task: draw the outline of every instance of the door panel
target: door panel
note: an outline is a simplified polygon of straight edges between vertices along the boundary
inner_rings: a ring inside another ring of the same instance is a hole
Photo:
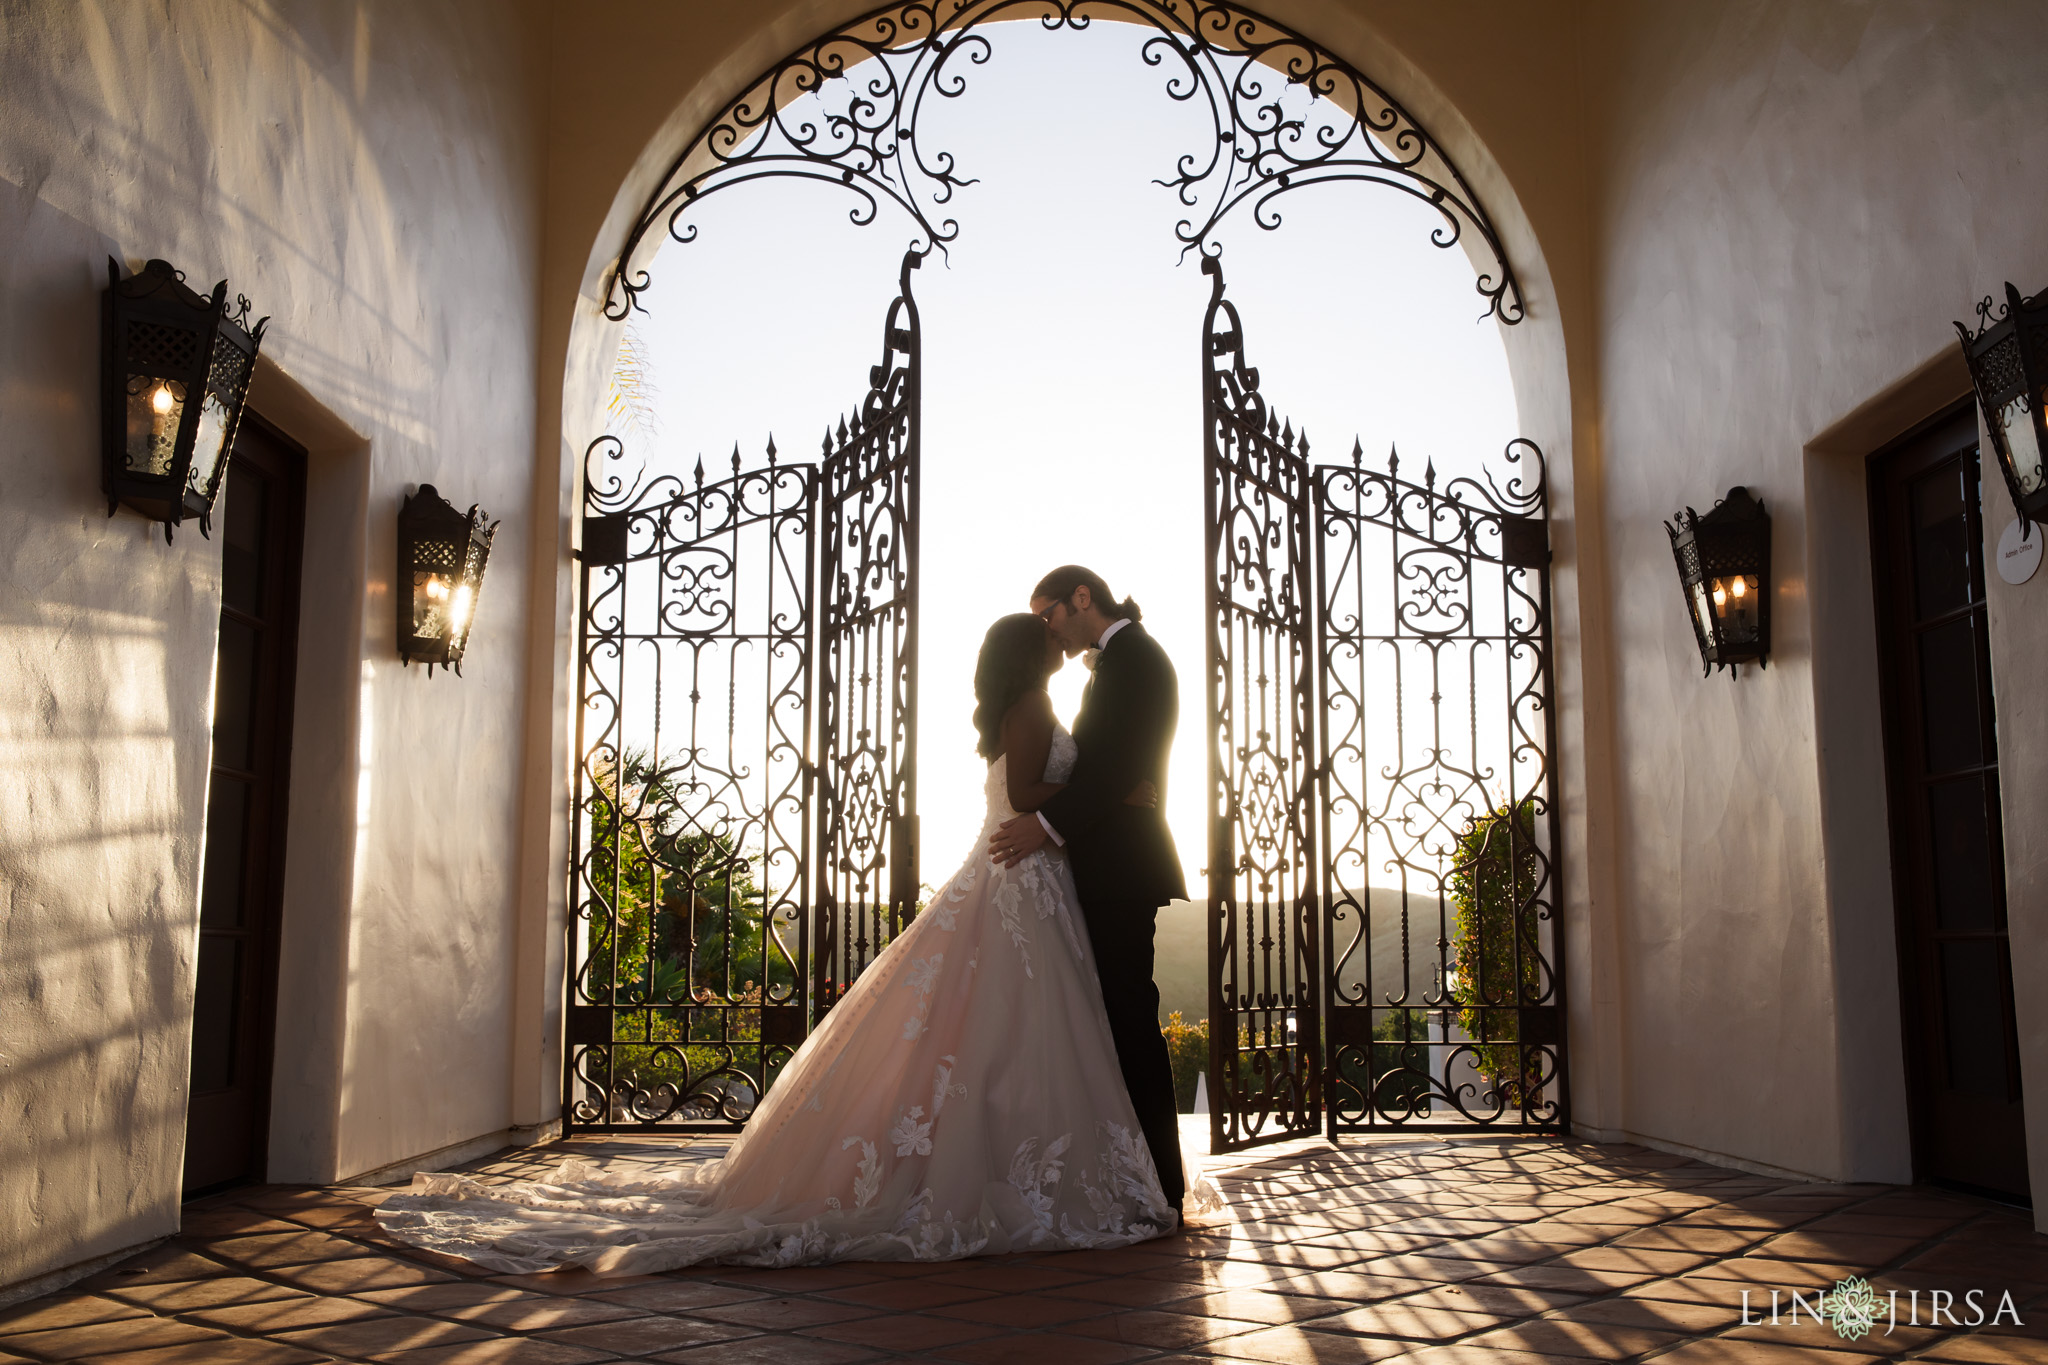
[[[2006,922],[1995,720],[1987,647],[1979,462],[1975,413],[1966,406],[1873,458],[1870,476],[1897,928],[1916,1167],[1921,1177],[2023,1199],[2028,1187]]]
[[[201,892],[184,1183],[187,1196],[222,1185],[262,1177],[268,1126],[278,922],[281,898],[304,497],[304,456],[257,419],[240,427],[217,520],[222,540],[222,613],[216,662],[213,743]]]

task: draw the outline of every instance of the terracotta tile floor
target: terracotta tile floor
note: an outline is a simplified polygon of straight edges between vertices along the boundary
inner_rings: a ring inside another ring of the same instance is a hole
[[[1535,1365],[1652,1359],[1676,1365],[1846,1365],[1911,1358],[1974,1365],[2048,1361],[2048,1244],[2016,1210],[1931,1188],[1802,1184],[1738,1173],[1633,1147],[1486,1139],[1451,1142],[1407,1137],[1270,1149],[1217,1162],[1237,1221],[1124,1249],[917,1265],[852,1265],[792,1271],[699,1270],[623,1280],[578,1273],[504,1277],[388,1242],[369,1213],[387,1190],[256,1186],[188,1205],[181,1236],[60,1293],[0,1313],[0,1365],[21,1360],[274,1365],[326,1361],[437,1365],[564,1365],[621,1359],[730,1365],[917,1359],[958,1365],[1402,1361],[1406,1365]],[[1853,1274],[1899,1294],[1899,1322],[1851,1342],[1826,1323],[1784,1318],[1792,1290],[1809,1295]],[[489,1176],[535,1175],[570,1153],[626,1165],[673,1159],[673,1150],[640,1140],[580,1139],[476,1163]],[[1968,1290],[1984,1290],[1984,1326],[1969,1329]],[[1933,1290],[1956,1296],[1950,1320],[1932,1322]],[[1988,1320],[2008,1291],[2023,1325]],[[1780,1291],[1780,1322],[1770,1323],[1771,1291]]]

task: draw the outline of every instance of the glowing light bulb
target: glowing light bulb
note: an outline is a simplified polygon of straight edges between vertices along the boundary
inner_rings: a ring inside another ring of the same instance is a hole
[[[1740,576],[1732,580],[1732,593],[1735,598],[1740,599],[1746,595],[1746,580]]]
[[[446,599],[450,593],[445,581],[438,577],[429,578],[426,588],[427,596],[431,599],[438,601]]]
[[[154,412],[160,415],[167,415],[174,405],[174,396],[167,385],[159,384],[153,392],[151,401]]]
[[[1713,600],[1717,608],[1725,607],[1727,599],[1727,591],[1723,585],[1717,582],[1713,591]]]

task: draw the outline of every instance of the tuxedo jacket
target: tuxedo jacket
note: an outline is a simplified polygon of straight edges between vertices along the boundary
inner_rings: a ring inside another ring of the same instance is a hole
[[[1169,755],[1178,713],[1177,677],[1166,653],[1137,622],[1117,630],[1098,657],[1073,730],[1080,754],[1067,785],[1040,808],[1064,841],[1084,912],[1120,903],[1156,907],[1187,895],[1181,864],[1164,816]],[[1158,788],[1159,804],[1151,809],[1126,805],[1123,799],[1139,781],[1148,779]]]

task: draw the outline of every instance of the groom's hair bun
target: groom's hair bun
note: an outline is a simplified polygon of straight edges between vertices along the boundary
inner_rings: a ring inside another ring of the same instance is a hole
[[[1053,570],[1042,578],[1032,593],[1033,598],[1049,598],[1061,602],[1071,597],[1077,588],[1084,586],[1089,588],[1092,600],[1112,618],[1127,618],[1135,622],[1142,620],[1142,613],[1134,599],[1126,598],[1119,601],[1100,575],[1081,565],[1065,565]]]

